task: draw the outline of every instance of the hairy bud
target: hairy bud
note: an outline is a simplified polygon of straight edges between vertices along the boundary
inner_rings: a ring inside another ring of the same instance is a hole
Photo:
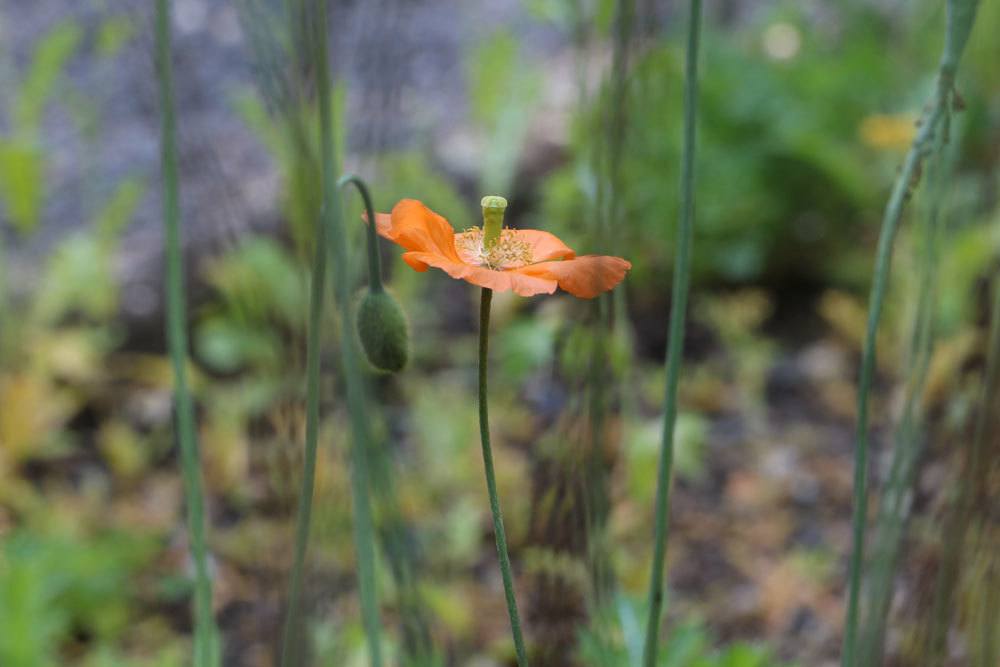
[[[408,325],[405,314],[395,298],[385,291],[368,291],[359,303],[356,322],[358,333],[362,346],[371,365],[380,371],[392,373],[402,370],[407,363],[409,352],[409,338]]]

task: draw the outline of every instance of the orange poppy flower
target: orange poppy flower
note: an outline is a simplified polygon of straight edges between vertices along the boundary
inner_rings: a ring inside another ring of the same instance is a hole
[[[537,230],[502,229],[492,242],[487,241],[487,232],[476,227],[456,233],[448,221],[418,200],[404,199],[397,203],[390,214],[376,213],[376,228],[379,234],[405,248],[402,260],[419,272],[435,267],[458,279],[499,292],[511,290],[522,296],[553,293],[558,287],[580,298],[593,298],[613,288],[622,281],[632,263],[618,257],[591,255],[577,257],[574,251],[553,234]]]

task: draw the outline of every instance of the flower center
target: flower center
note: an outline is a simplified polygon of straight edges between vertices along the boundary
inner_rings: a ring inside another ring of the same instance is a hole
[[[487,267],[496,270],[512,269],[524,266],[531,263],[532,257],[531,247],[528,243],[519,238],[515,230],[507,229],[501,230],[499,237],[491,246],[487,247],[484,230],[477,227],[473,227],[463,232],[455,235],[456,248],[462,260],[470,264]]]

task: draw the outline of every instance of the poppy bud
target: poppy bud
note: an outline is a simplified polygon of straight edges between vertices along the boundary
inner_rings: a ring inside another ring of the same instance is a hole
[[[408,325],[404,312],[396,300],[386,291],[368,291],[359,304],[356,323],[359,337],[367,358],[373,367],[381,371],[392,373],[402,370],[408,361],[409,347]]]
[[[504,213],[508,203],[506,199],[500,196],[484,196],[481,201],[484,222],[483,231],[483,246],[488,249],[492,247],[500,237],[503,225]]]

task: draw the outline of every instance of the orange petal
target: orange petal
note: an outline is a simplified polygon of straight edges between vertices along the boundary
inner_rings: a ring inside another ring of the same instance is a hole
[[[536,263],[553,260],[564,259],[571,259],[575,257],[575,252],[556,236],[548,232],[537,230],[523,229],[525,230],[512,230],[517,238],[525,242],[530,246],[532,254],[531,263]]]
[[[398,244],[408,251],[429,252],[437,253],[454,260],[458,260],[454,245],[454,230],[445,218],[435,213],[418,200],[404,199],[397,203],[390,214],[376,214],[376,228],[379,234]]]
[[[631,267],[631,263],[621,258],[608,256],[589,255],[567,260],[545,262],[516,269],[515,272],[536,277],[556,280],[560,288],[580,298],[593,298],[613,288],[624,279],[626,273]]]
[[[538,275],[529,275],[513,271],[498,271],[446,258],[436,253],[411,251],[403,254],[403,260],[417,271],[426,271],[429,266],[441,269],[454,278],[464,280],[472,284],[499,292],[511,290],[521,296],[531,296],[544,293],[551,294],[556,290],[557,282],[553,277]]]

